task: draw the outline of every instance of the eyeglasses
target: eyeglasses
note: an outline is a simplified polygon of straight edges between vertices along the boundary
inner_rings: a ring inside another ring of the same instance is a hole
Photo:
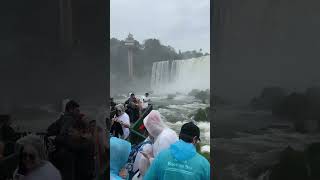
[[[36,158],[35,154],[24,152],[22,154],[22,158],[23,160],[27,160],[29,158],[31,160],[35,160]]]

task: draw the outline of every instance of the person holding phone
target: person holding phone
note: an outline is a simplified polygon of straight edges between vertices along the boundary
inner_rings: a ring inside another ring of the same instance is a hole
[[[118,123],[120,124],[122,128],[123,134],[121,138],[123,139],[127,139],[129,137],[130,131],[129,129],[130,125],[130,119],[128,115],[125,111],[125,109],[123,105],[121,104],[117,104],[115,108],[116,110],[116,114],[114,118],[112,120],[112,124]]]
[[[170,147],[170,145],[178,141],[178,137],[176,133],[165,124],[159,111],[153,110],[145,117],[146,118],[142,121],[144,122],[144,126],[148,132],[148,137],[152,141],[152,145],[151,146],[147,146],[140,151],[137,156],[139,155],[138,163],[139,171],[134,177],[133,179],[138,180],[143,179],[146,172],[154,160],[160,152]]]

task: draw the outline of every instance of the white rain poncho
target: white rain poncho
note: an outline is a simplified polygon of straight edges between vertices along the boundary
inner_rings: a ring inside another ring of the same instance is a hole
[[[152,157],[152,158],[148,159],[144,156],[140,156],[139,163],[139,169],[141,176],[137,179],[142,179],[142,178],[146,172],[153,160],[161,151],[170,147],[170,145],[178,141],[178,137],[176,133],[171,129],[165,125],[165,124],[162,120],[161,115],[158,111],[154,110],[153,110],[145,117],[144,121],[144,125],[150,135],[151,136],[152,136],[154,140],[154,144],[152,145],[152,149],[148,148],[145,149],[144,152]]]
[[[153,156],[156,157],[162,149],[163,150],[169,148],[169,146],[177,141],[178,141],[178,137],[176,133],[173,130],[166,126],[162,119],[160,114],[159,111],[153,110],[145,117],[144,121],[144,125],[150,135],[154,138],[153,151]]]
[[[138,152],[135,159],[133,166],[133,172],[135,172],[140,169],[141,172],[141,168],[139,167],[141,159],[144,156],[139,152]],[[150,143],[148,143],[144,144],[144,145],[140,147],[142,149],[139,149],[147,154],[151,154],[149,155],[152,156],[152,143],[148,144]],[[147,141],[153,142],[152,141],[149,137],[145,139],[145,143]]]
[[[51,180],[62,180],[61,175],[59,171],[48,161],[46,160],[47,158],[47,154],[46,154],[44,141],[39,137],[34,135],[29,135],[22,138],[17,141],[17,150],[20,150],[20,147],[24,147],[25,145],[29,145],[33,146],[36,150],[41,161],[41,166],[35,169],[29,173],[25,176],[17,174],[18,170],[18,169],[15,170],[14,175],[14,179],[23,180],[44,180],[42,179]]]

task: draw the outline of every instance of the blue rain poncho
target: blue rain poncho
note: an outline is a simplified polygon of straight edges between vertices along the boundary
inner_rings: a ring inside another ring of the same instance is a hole
[[[130,143],[126,141],[115,137],[111,137],[110,140],[110,179],[113,180],[122,180],[122,179],[119,175],[120,170],[124,167],[128,160],[129,155],[131,150],[131,145]]]
[[[164,150],[155,158],[150,167],[144,176],[144,180],[168,180],[173,179],[194,180],[210,180],[210,165],[208,161],[204,157],[197,153],[195,148],[193,144],[189,143],[179,140],[179,141],[171,145],[169,149]]]

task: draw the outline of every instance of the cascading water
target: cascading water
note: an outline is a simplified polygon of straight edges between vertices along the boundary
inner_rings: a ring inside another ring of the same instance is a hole
[[[161,94],[174,93],[178,92],[183,93],[188,93],[193,89],[197,89],[204,90],[210,88],[210,56],[203,56],[201,57],[184,60],[164,61],[154,62],[152,67],[151,88],[155,94]]]
[[[154,63],[153,64],[152,71],[152,75],[151,86],[153,90],[155,89],[162,88],[166,88],[161,86],[169,83],[169,75],[170,77],[169,70],[169,61],[162,61]]]

